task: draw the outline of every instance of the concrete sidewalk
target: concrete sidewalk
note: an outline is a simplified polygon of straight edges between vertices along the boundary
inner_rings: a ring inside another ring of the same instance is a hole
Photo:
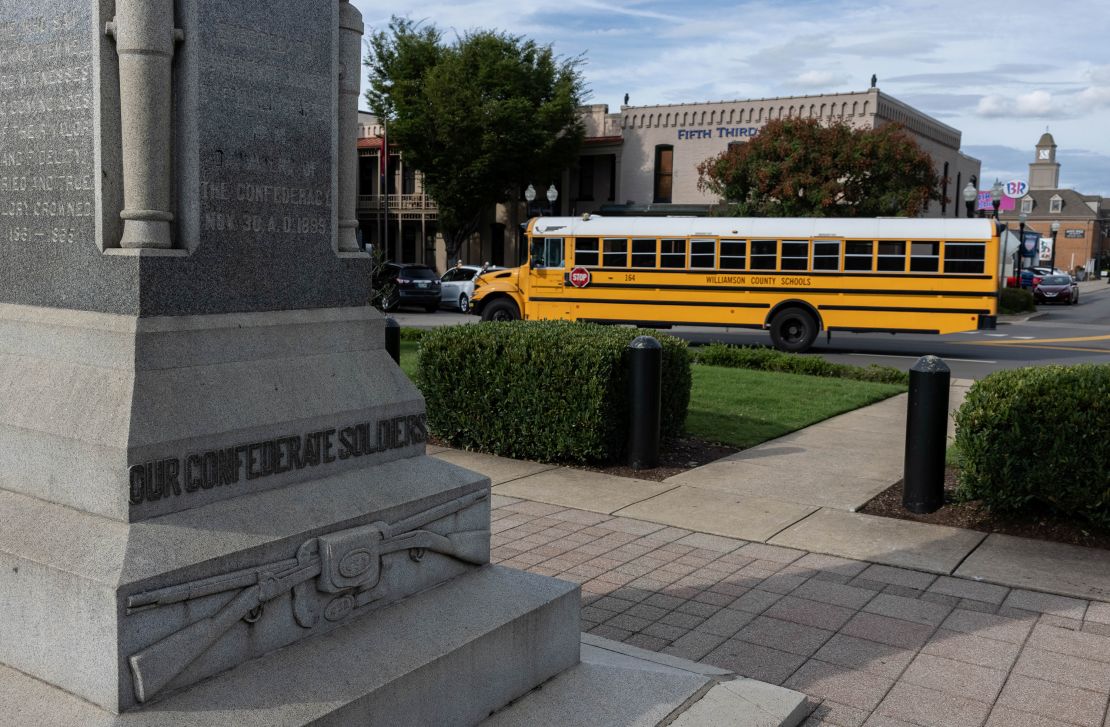
[[[500,564],[581,583],[583,632],[699,662],[808,695],[808,727],[835,725],[842,727],[1110,727],[1110,552],[865,515],[852,511],[903,475],[906,396],[898,396],[689,471],[660,483],[452,450],[431,450],[437,456],[488,474],[493,482],[493,559]],[[953,409],[961,403],[971,382],[954,381],[949,401]]]
[[[937,574],[957,575],[1009,587],[1018,587],[1066,596],[1110,600],[1110,552],[862,514],[855,511],[903,476],[906,394],[879,403],[823,421],[818,424],[658,482],[452,450],[432,451],[436,456],[489,475],[496,495],[625,518],[712,535],[782,546]],[[949,406],[953,412],[962,402],[971,381],[954,380]]]

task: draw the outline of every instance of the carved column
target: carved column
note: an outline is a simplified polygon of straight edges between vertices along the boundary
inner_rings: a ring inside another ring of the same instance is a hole
[[[364,28],[361,13],[347,0],[340,0],[339,5],[339,80],[338,159],[338,250],[346,252],[359,250],[356,233],[358,227],[357,210],[358,161],[357,152],[358,126],[358,98],[360,90],[361,45]]]
[[[115,39],[119,61],[124,207],[121,213],[124,224],[120,246],[124,248],[170,248],[172,244],[172,92],[172,62],[175,41],[182,40],[181,31],[174,29],[173,0],[117,0],[115,19],[107,25],[106,33]]]

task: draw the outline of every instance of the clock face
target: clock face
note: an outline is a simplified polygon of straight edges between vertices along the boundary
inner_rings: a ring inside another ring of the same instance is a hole
[[[1045,160],[1049,159],[1050,151],[1051,150],[1045,149],[1038,150],[1038,155],[1039,159]]]

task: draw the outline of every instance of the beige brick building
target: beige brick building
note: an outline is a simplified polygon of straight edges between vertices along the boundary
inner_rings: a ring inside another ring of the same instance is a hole
[[[522,204],[515,219],[522,221],[530,216],[599,212],[603,214],[706,214],[719,200],[697,189],[697,165],[735,143],[746,143],[771,119],[797,117],[846,122],[858,128],[874,129],[889,123],[901,123],[933,160],[948,201],[930,205],[926,217],[960,216],[964,207],[959,194],[968,181],[979,187],[980,161],[960,152],[961,132],[872,87],[864,92],[649,106],[623,106],[618,113],[609,113],[608,105],[593,105],[582,108],[587,137],[576,163],[555,180],[533,180],[537,200],[527,208]],[[392,259],[430,264],[442,270],[445,264],[442,242],[435,239],[435,203],[422,194],[419,172],[405,168],[402,154],[391,148],[386,194],[382,195],[376,171],[381,152],[381,128],[365,113],[361,121],[366,137],[360,145],[364,168],[359,208],[364,239],[372,241],[386,229],[386,247]],[[462,253],[464,261],[514,265],[520,258],[511,210],[499,205]],[[552,184],[559,196],[552,206],[544,196]]]
[[[1024,214],[1026,229],[1036,229],[1044,239],[1052,237],[1051,226],[1057,222],[1055,266],[1070,271],[1081,268],[1089,272],[1093,271],[1101,253],[1110,249],[1110,204],[1107,199],[1097,195],[1088,195],[1059,186],[1061,164],[1056,159],[1057,146],[1052,135],[1046,131],[1036,143],[1032,160],[1029,165],[1029,193],[1016,203],[1014,210],[1000,212],[1000,218],[1012,229],[1018,229]],[[988,186],[984,180],[983,189]]]

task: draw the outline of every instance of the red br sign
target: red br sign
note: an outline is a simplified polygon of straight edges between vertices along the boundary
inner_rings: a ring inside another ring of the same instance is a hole
[[[569,273],[569,281],[574,287],[581,288],[587,286],[591,280],[591,275],[589,270],[583,267],[576,267]]]

